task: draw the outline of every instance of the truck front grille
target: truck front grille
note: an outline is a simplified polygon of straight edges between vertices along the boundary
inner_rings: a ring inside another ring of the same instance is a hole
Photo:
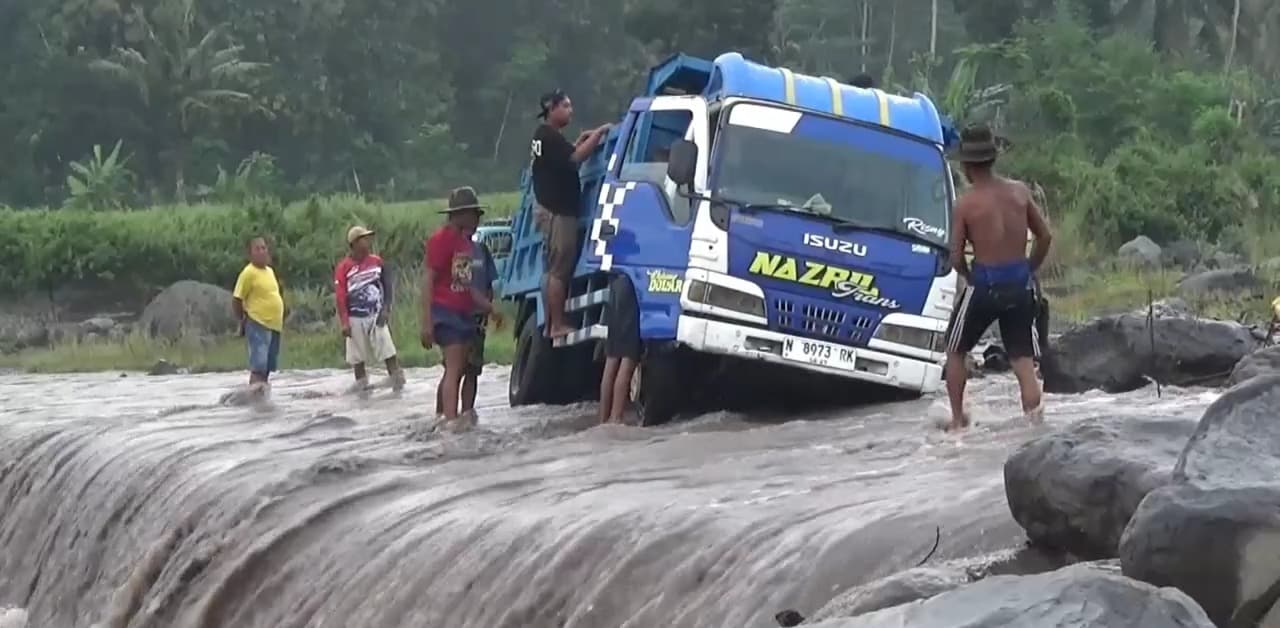
[[[778,331],[837,342],[844,344],[854,343],[861,344],[867,339],[866,335],[873,331],[876,323],[875,317],[851,308],[840,307],[807,299],[775,297],[769,300],[771,320]]]

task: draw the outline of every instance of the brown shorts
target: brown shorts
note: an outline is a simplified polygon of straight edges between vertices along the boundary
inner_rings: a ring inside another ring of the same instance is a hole
[[[567,282],[571,279],[577,261],[578,251],[578,217],[551,214],[547,218],[546,226],[543,230],[546,272],[550,275]]]

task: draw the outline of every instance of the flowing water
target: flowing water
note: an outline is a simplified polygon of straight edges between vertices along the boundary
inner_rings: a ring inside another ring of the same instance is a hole
[[[1004,377],[974,381],[970,389],[977,426],[959,438],[936,430],[946,408],[942,398],[792,416],[712,415],[655,429],[594,425],[594,406],[506,408],[507,370],[492,367],[481,380],[479,430],[457,435],[430,432],[436,370],[410,371],[410,386],[399,398],[383,391],[366,400],[341,395],[349,376],[339,371],[287,373],[276,380],[270,407],[220,407],[218,397],[242,382],[239,375],[128,376],[0,376],[0,607],[25,607],[31,628],[371,627],[528,628],[767,627],[784,607],[809,613],[844,588],[914,566],[938,546],[929,561],[994,561],[1024,543],[1005,505],[1001,469],[1009,451],[1043,431],[1087,416],[1166,414],[1196,419],[1215,393],[1183,390],[1049,398],[1048,425],[1031,428],[1016,419],[1015,384]]]

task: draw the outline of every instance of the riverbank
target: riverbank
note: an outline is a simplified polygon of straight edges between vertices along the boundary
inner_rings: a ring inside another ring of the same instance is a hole
[[[218,372],[243,370],[245,362],[244,340],[234,337],[190,337],[171,342],[145,337],[136,331],[121,339],[87,341],[71,339],[44,347],[0,356],[0,369],[47,373],[110,371],[146,371],[162,360],[193,372]],[[1058,331],[1101,315],[1136,310],[1146,305],[1149,299],[1189,296],[1177,284],[1183,273],[1167,270],[1139,271],[1114,265],[1097,269],[1062,272],[1044,282],[1051,299],[1052,327]],[[311,320],[285,332],[280,366],[287,370],[345,367],[343,343],[336,324],[329,317],[312,315]],[[1216,294],[1187,298],[1192,311],[1207,318],[1237,321],[1265,328],[1270,316],[1269,302],[1276,280],[1261,273],[1258,278],[1258,293]],[[439,363],[439,350],[424,351],[418,340],[417,280],[408,274],[397,282],[404,288],[399,298],[403,306],[395,310],[390,325],[403,363],[410,367],[434,366]],[[488,330],[485,359],[496,364],[510,364],[515,350],[514,334],[508,324],[502,330]],[[311,312],[329,312],[331,296],[321,289],[285,290],[289,307]]]
[[[144,336],[141,330],[135,329],[121,338],[84,339],[72,336],[42,348],[34,348],[0,356],[0,369],[42,373],[63,373],[109,371],[146,371],[162,361],[192,372],[222,372],[245,370],[246,351],[243,339],[235,336],[185,336],[172,341]],[[288,308],[300,313],[282,335],[281,370],[346,368],[344,342],[332,313],[332,295],[323,289],[286,289],[284,297]],[[401,306],[394,309],[389,323],[401,363],[408,367],[428,367],[440,363],[439,349],[424,350],[419,341],[418,304],[418,277],[404,272],[397,281],[397,299]],[[498,330],[491,324],[486,337],[485,359],[489,363],[510,364],[515,350],[514,337],[509,322],[513,312],[504,308],[505,324]]]

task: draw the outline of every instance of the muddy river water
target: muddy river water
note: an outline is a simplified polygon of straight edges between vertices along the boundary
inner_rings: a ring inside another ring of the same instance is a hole
[[[1176,415],[1195,421],[1215,392],[1147,389],[1126,395],[1050,396],[1046,426],[1029,427],[1016,418],[1015,384],[998,376],[971,383],[976,428],[956,438],[935,429],[946,413],[944,397],[808,414],[756,416],[721,413],[658,428],[594,426],[594,406],[507,408],[507,370],[491,367],[480,381],[480,429],[459,435],[430,432],[436,370],[410,371],[410,385],[399,398],[382,391],[366,401],[341,394],[350,377],[341,371],[286,373],[276,381],[270,407],[226,407],[216,403],[242,376],[0,375],[0,607],[24,608],[31,628],[389,627],[524,628],[769,627],[784,607],[810,613],[844,588],[914,566],[938,544],[929,561],[994,561],[1024,544],[1005,502],[1001,469],[1008,452],[1038,433],[1089,416]]]

